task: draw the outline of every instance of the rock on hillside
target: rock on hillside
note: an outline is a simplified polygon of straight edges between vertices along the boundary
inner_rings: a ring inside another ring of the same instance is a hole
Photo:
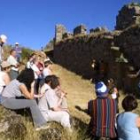
[[[140,25],[135,25],[133,26],[132,26],[129,28],[123,31],[120,35],[115,38],[115,44],[116,42],[117,46],[120,46],[120,48],[124,54],[128,59],[135,67],[140,68],[140,62],[139,64],[140,57],[139,53],[140,55]]]

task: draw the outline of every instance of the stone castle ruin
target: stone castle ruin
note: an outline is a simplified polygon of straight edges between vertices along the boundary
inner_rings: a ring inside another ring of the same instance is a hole
[[[104,62],[104,65],[106,65],[106,70],[107,72],[105,76],[114,78],[117,82],[118,86],[124,88],[129,92],[134,91],[129,87],[137,87],[137,85],[139,78],[132,79],[127,76],[129,72],[131,73],[130,67],[134,67],[135,70],[140,69],[140,62],[139,64],[140,56],[140,7],[138,3],[132,3],[127,5],[123,6],[116,18],[116,25],[114,31],[110,31],[104,27],[98,27],[94,29],[90,29],[89,35],[87,32],[87,27],[84,25],[80,25],[75,28],[72,33],[67,33],[66,28],[62,25],[56,25],[55,36],[55,40],[54,51],[53,53],[55,62],[72,71],[86,78],[92,78],[93,74],[93,70],[91,66],[93,59],[99,62]]]

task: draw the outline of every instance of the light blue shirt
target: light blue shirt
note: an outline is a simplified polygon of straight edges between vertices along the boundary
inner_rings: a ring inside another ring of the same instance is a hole
[[[136,125],[136,119],[138,116],[137,114],[130,112],[124,112],[120,114],[119,115],[117,119],[117,129],[119,140],[140,140],[140,135],[138,127]]]

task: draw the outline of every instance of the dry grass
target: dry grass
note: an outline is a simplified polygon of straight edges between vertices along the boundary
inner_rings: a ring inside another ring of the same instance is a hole
[[[96,97],[95,95],[94,86],[89,80],[81,79],[83,78],[79,76],[74,73],[73,73],[58,65],[54,64],[53,67],[53,73],[60,77],[61,82],[61,86],[64,91],[68,93],[67,96],[68,103],[70,111],[70,114],[75,117],[82,121],[84,123],[88,124],[90,118],[89,117],[89,116],[82,112],[76,109],[75,106],[79,106],[83,109],[86,109],[87,107],[87,102],[90,100],[95,98]],[[30,140],[34,139],[35,140],[39,140],[39,133],[41,132],[36,132],[33,127],[32,122],[30,121],[26,118],[24,118],[24,122],[26,126],[27,130],[27,132],[26,139]],[[82,140],[82,135],[83,137],[85,129],[82,132],[78,130],[78,127],[76,131],[75,129],[71,137],[64,133],[65,139],[63,140]],[[120,111],[123,111],[121,107],[121,102],[124,97],[124,96],[121,91],[120,94],[121,92],[120,102],[119,100],[120,106]],[[139,107],[136,111],[136,112],[140,114],[140,110]],[[139,106],[140,108],[140,99],[139,102]],[[52,140],[51,138],[50,140]],[[55,128],[55,125],[54,126]]]
[[[84,109],[88,108],[87,107],[87,102],[91,99],[95,98],[94,90],[93,86],[89,80],[81,79],[83,78],[79,76],[74,73],[71,72],[60,66],[56,65],[53,66],[54,74],[55,74],[59,77],[60,77],[62,89],[64,89],[64,91],[68,93],[67,96],[68,103],[71,114],[71,115],[76,117],[85,122],[90,118],[86,115],[86,114],[82,112],[77,110],[75,107],[75,106],[79,106]]]

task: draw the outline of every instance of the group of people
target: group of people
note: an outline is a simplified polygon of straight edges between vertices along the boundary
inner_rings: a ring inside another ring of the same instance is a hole
[[[95,85],[95,90],[97,98],[88,102],[88,108],[87,113],[90,115],[91,119],[89,124],[88,131],[87,131],[92,140],[136,140],[140,140],[140,135],[138,127],[140,127],[140,116],[133,112],[138,106],[138,104],[136,98],[135,99],[134,95],[128,95],[124,98],[122,102],[122,106],[124,110],[125,111],[121,113],[117,113],[117,108],[118,110],[117,104],[117,100],[112,98],[114,97],[112,96],[110,96],[108,87],[103,83],[105,82],[97,82]]]
[[[67,104],[66,92],[62,90],[60,83],[60,78],[53,74],[52,67],[51,69],[52,63],[49,57],[42,62],[38,58],[34,53],[30,56],[26,65],[26,68],[19,73],[19,64],[15,49],[12,49],[9,56],[6,61],[1,61],[0,82],[0,103],[6,108],[13,110],[28,108],[30,108],[31,114],[36,131],[50,127],[46,122],[54,121],[58,122],[65,128],[71,132],[70,115]],[[88,102],[88,107],[87,112],[91,117],[87,133],[90,134],[91,140],[98,140],[102,139],[107,140],[117,140],[115,139],[124,140],[140,140],[140,136],[139,132],[138,127],[140,127],[140,117],[132,111],[137,108],[138,104],[136,99],[133,95],[129,95],[124,98],[122,102],[122,106],[125,112],[118,114],[118,98],[119,96],[118,91],[114,83],[113,79],[109,79],[107,85],[102,81],[96,80],[95,85],[95,90],[97,98]]]
[[[35,53],[31,54],[25,67],[26,68],[19,72],[19,63],[15,48],[12,48],[9,57],[5,60],[1,62],[0,81],[0,104],[6,108],[13,110],[23,109],[26,108],[30,108],[34,125],[36,130],[38,131],[39,130],[48,128],[49,126],[46,122],[54,121],[58,122],[68,130],[71,131],[70,117],[68,107],[67,105],[66,92],[63,91],[60,84],[60,80],[57,76],[52,73],[52,67],[51,69],[52,61],[48,58],[47,58],[43,61],[39,60],[38,56]]]

